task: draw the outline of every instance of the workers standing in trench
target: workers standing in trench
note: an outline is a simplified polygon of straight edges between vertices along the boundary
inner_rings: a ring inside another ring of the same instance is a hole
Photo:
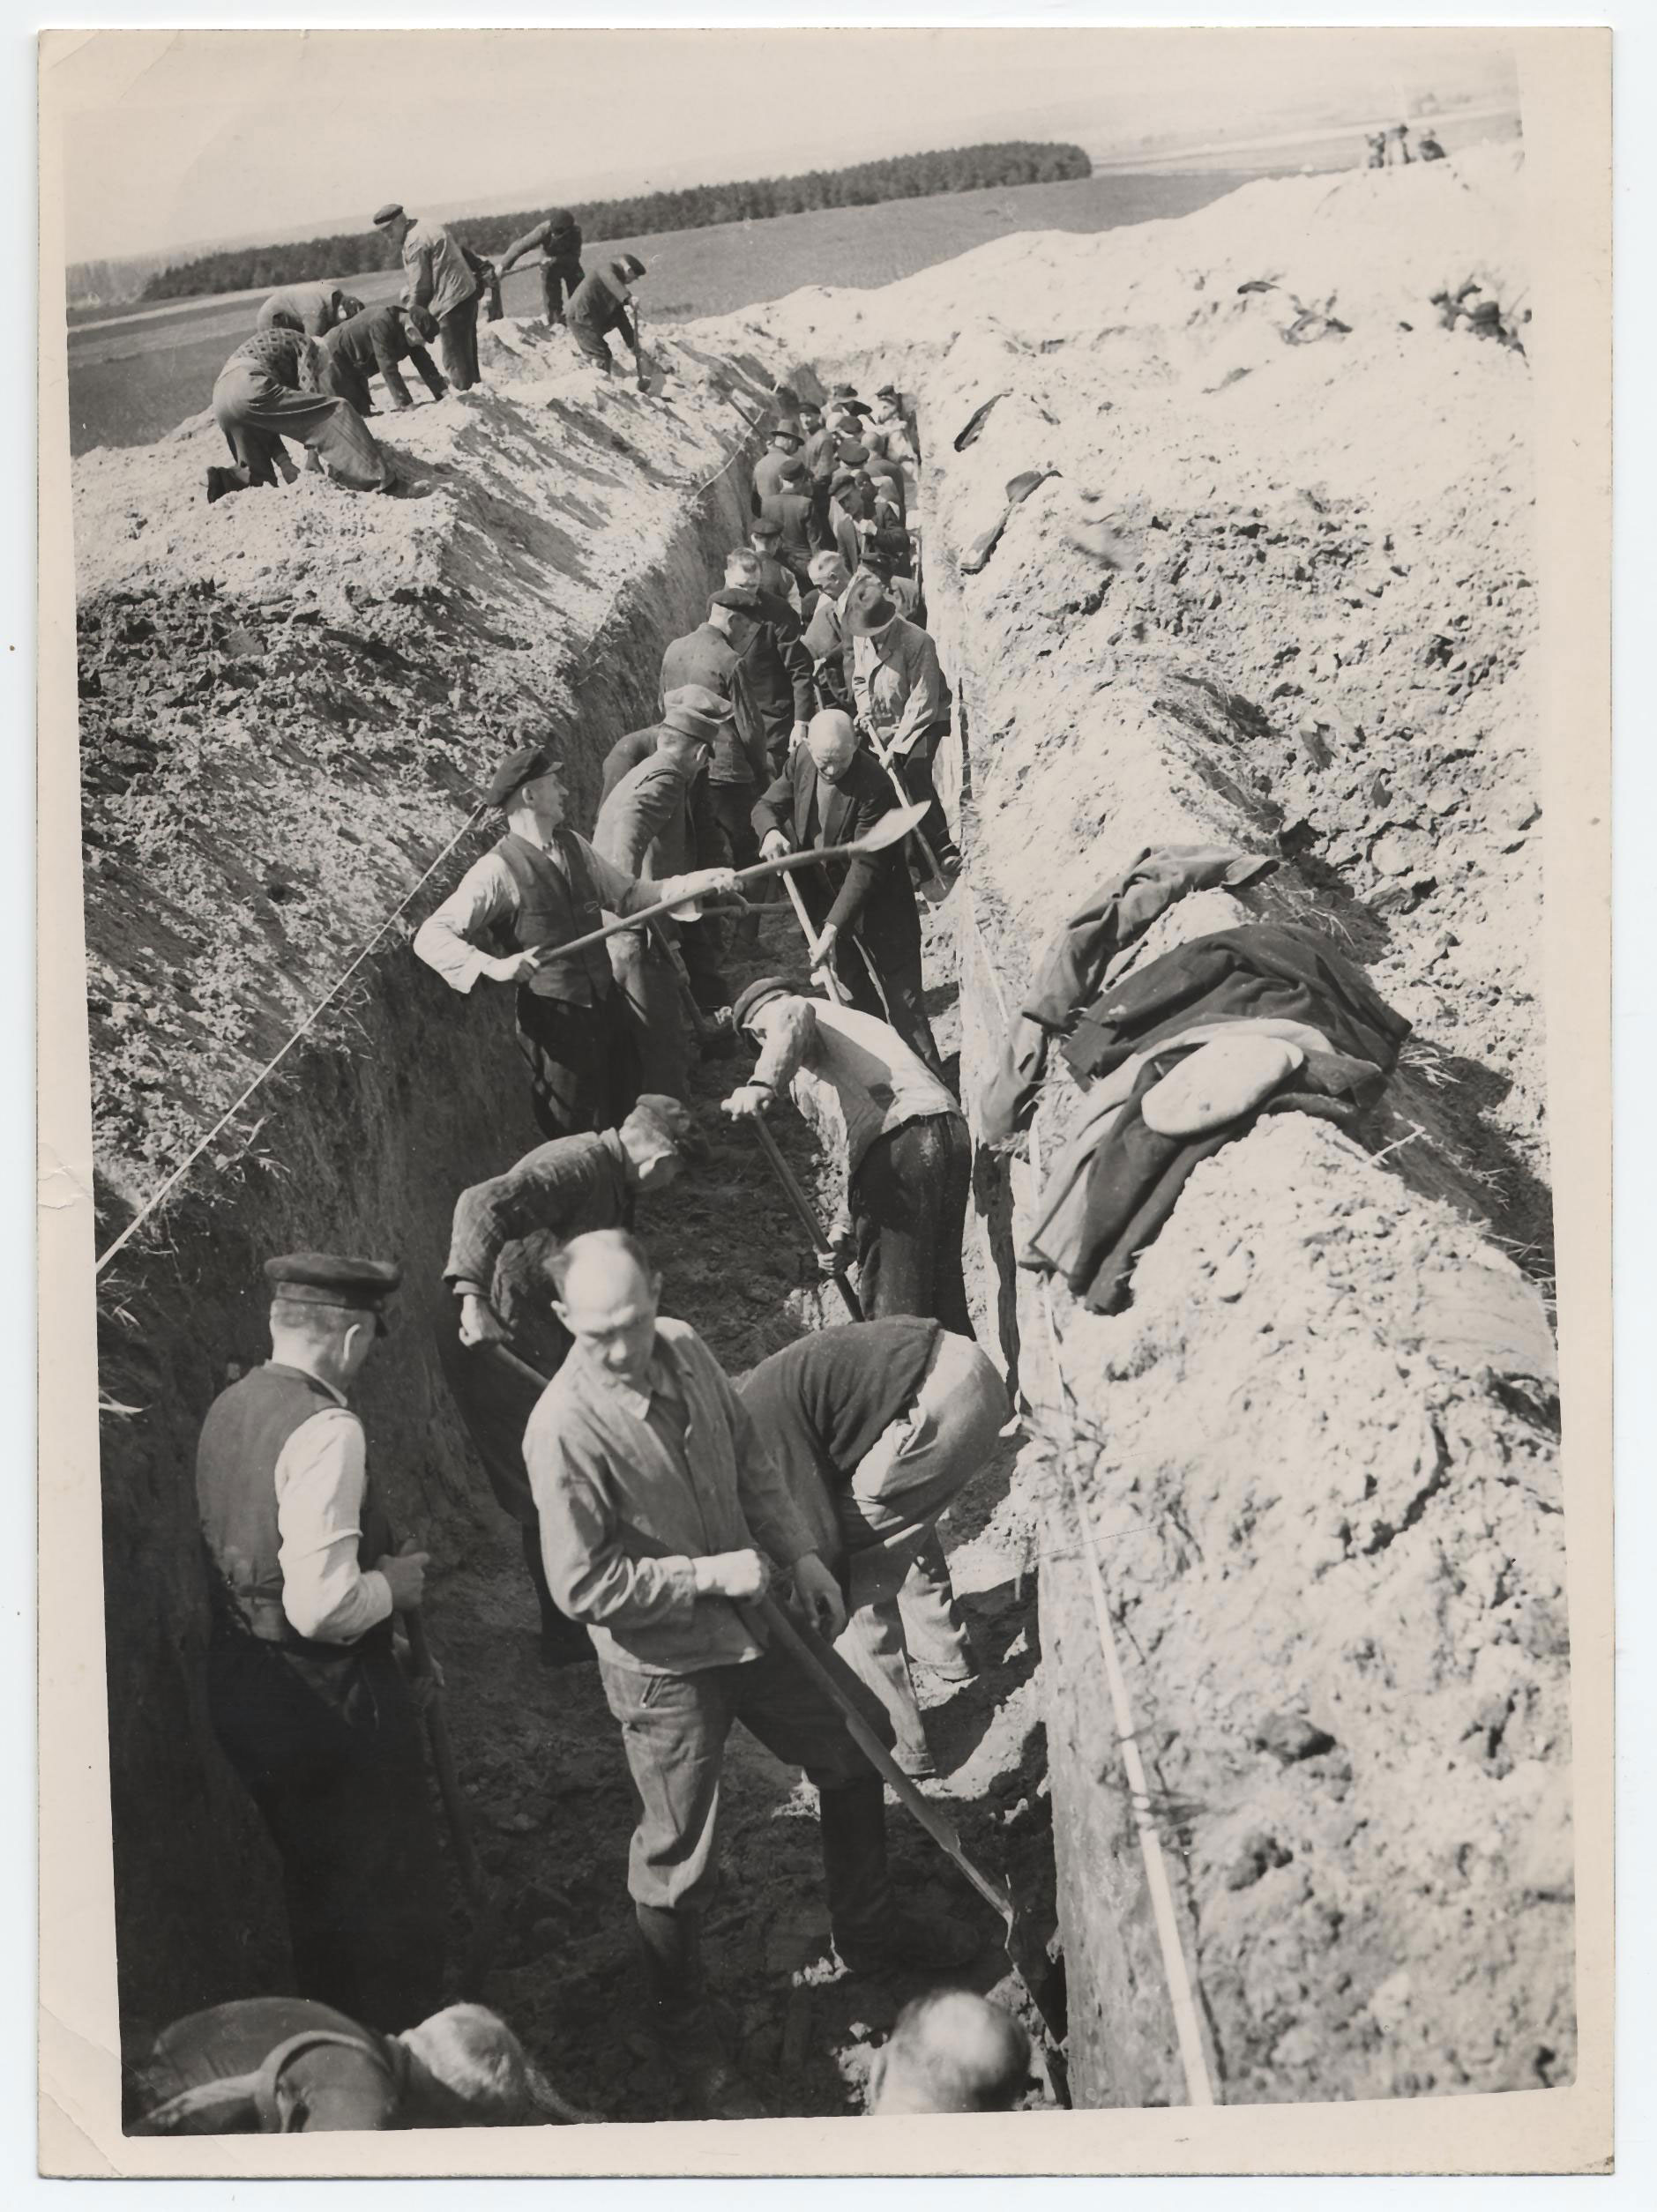
[[[787,599],[764,588],[762,556],[750,545],[734,547],[726,558],[724,589],[714,597],[733,615],[726,632],[742,668],[743,689],[764,727],[767,763],[772,775],[780,772],[791,749],[802,742],[815,704],[810,659],[802,640],[797,615]]]
[[[843,607],[844,628],[852,639],[852,677],[858,721],[892,760],[911,798],[929,804],[921,829],[947,878],[959,874],[961,856],[935,790],[932,761],[951,725],[952,702],[943,677],[936,644],[925,629],[901,615],[891,596],[871,577],[860,584],[855,577]]]
[[[496,1502],[518,1523],[540,1613],[539,1656],[549,1667],[591,1661],[594,1651],[585,1629],[557,1609],[546,1578],[539,1521],[523,1457],[524,1431],[545,1383],[562,1366],[571,1341],[551,1310],[550,1257],[560,1246],[593,1229],[632,1226],[636,1197],[668,1188],[687,1162],[705,1159],[708,1147],[688,1109],[669,1097],[646,1094],[618,1128],[557,1139],[533,1150],[504,1173],[468,1188],[456,1202],[444,1278],[450,1294],[438,1326],[438,1351],[444,1371]]]
[[[918,909],[902,845],[877,853],[802,872],[801,897],[817,935],[810,956],[814,969],[827,968],[837,978],[854,1008],[890,1024],[942,1086],[942,1064],[925,1010]],[[806,739],[756,802],[751,817],[764,858],[850,844],[868,833],[899,801],[890,780],[867,749],[861,749],[849,716],[830,708],[813,716]]]
[[[561,759],[550,740],[519,747],[501,763],[484,796],[506,815],[506,832],[416,932],[413,950],[457,991],[469,994],[480,979],[514,986],[518,1043],[530,1070],[532,1110],[543,1136],[551,1138],[619,1125],[640,1091],[631,1015],[602,942],[565,956],[558,949],[603,927],[603,911],[622,918],[664,898],[684,904],[732,890],[735,877],[729,868],[704,868],[656,883],[641,883],[607,861],[566,823],[568,799]]]
[[[901,1315],[824,1329],[787,1345],[736,1381],[737,1395],[780,1463],[796,1503],[817,1535],[817,1551],[840,1578],[849,1615],[838,1643],[841,1655],[881,1700],[894,1730],[893,1757],[915,1779],[937,1774],[910,1670],[913,1662],[952,1682],[969,1679],[977,1672],[967,1627],[953,1590],[936,1524],[989,1461],[1011,1408],[995,1365],[971,1338],[948,1332],[934,1319]]]
[[[660,1281],[642,1245],[622,1231],[578,1237],[557,1255],[556,1309],[575,1346],[530,1418],[523,1451],[543,1531],[546,1575],[559,1605],[589,1626],[641,1807],[627,1873],[653,2023],[666,2061],[704,2117],[758,2117],[765,2108],[730,2061],[708,2006],[699,1951],[699,1921],[716,1888],[720,1783],[726,1740],[735,1720],[816,1785],[833,1943],[853,1973],[959,1965],[978,1948],[958,1926],[922,1923],[899,1908],[887,1869],[883,1787],[832,1702],[728,1602],[759,1599],[778,1572],[790,1578],[797,1601],[832,1635],[846,1625],[841,1593],[765,1442],[712,1353],[689,1324],[659,1316]]]
[[[384,1307],[401,1279],[396,1263],[302,1252],[268,1261],[272,1357],[221,1391],[207,1412],[197,1449],[197,1498],[209,1565],[211,1628],[206,1663],[208,1710],[221,1748],[256,1802],[281,1857],[296,1991],[385,2033],[403,2030],[435,2010],[442,1995],[445,1918],[436,1832],[414,1701],[399,1661],[397,1617],[421,1605],[426,1553],[399,1552],[367,1471],[365,1433],[347,1394],[385,1325]]]

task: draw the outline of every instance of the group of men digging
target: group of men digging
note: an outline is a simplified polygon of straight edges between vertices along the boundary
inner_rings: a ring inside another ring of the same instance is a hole
[[[929,771],[949,709],[929,637],[898,605],[884,526],[843,478],[909,446],[891,394],[889,445],[848,386],[816,428],[787,391],[754,493],[756,544],[734,549],[703,626],[667,648],[661,719],[615,746],[592,838],[575,830],[562,750],[544,729],[509,752],[487,789],[504,833],[419,929],[413,950],[453,988],[510,985],[541,1144],[459,1196],[437,1349],[495,1498],[521,1528],[546,1665],[596,1661],[640,1806],[628,1869],[646,2012],[684,2104],[704,2117],[748,2117],[767,2109],[728,2055],[708,2007],[698,1935],[714,1888],[722,1751],[735,1721],[815,1784],[832,1947],[850,1974],[959,1970],[984,1948],[977,1929],[906,1911],[888,1875],[883,1780],[858,1739],[870,1728],[912,1778],[935,1773],[911,1665],[959,1680],[976,1671],[937,1523],[993,1453],[1011,1409],[997,1370],[974,1341],[961,1272],[970,1150],[923,1009],[915,878],[941,897],[957,864]],[[270,1260],[272,1358],[220,1393],[201,1432],[197,1486],[213,1595],[207,1693],[216,1736],[262,1812],[282,1858],[297,1998],[250,2000],[178,2023],[136,2079],[138,2126],[403,2126],[571,2117],[501,2021],[470,2003],[438,2010],[445,1967],[439,1859],[417,1711],[434,1693],[418,1627],[427,1559],[387,1524],[348,1395],[402,1278],[395,1262],[310,1252]],[[689,1100],[690,1035],[711,1054],[758,1051],[722,1107],[791,1176],[762,1123],[787,1093],[817,1137],[840,1200],[817,1255],[855,1319],[805,1335],[733,1379],[690,1323],[661,1312],[661,1278],[636,1229],[638,1206],[711,1158]],[[880,2059],[871,2110],[988,2110],[1022,2093],[1030,2052],[1021,2027],[959,1989],[911,2004]],[[763,972],[730,995],[724,964],[755,957],[765,910],[739,893],[788,883],[819,996]],[[845,550],[825,542],[818,500],[797,543],[764,526],[800,451],[855,531]]]
[[[579,352],[608,376],[616,369],[608,334],[616,331],[632,352],[641,389],[649,381],[629,302],[646,265],[629,253],[583,271],[580,228],[568,211],[556,210],[510,246],[497,268],[431,219],[415,219],[395,201],[377,210],[373,224],[400,258],[405,280],[400,300],[370,308],[328,279],[282,287],[262,303],[255,331],[232,352],[215,382],[210,407],[233,455],[232,465],[207,469],[208,503],[236,491],[298,477],[284,441],[304,446],[306,466],[351,489],[392,493],[399,488],[396,471],[363,419],[375,412],[369,386],[377,374],[392,409],[401,412],[414,406],[401,366],[411,361],[435,401],[480,381],[477,320],[486,303],[492,320],[500,314],[500,279],[520,261],[537,253],[546,319],[567,329]],[[441,346],[444,374],[436,369],[428,348]]]

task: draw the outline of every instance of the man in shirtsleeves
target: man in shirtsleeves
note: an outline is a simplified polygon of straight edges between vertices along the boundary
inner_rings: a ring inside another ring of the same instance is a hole
[[[572,295],[584,279],[580,257],[583,243],[582,232],[573,215],[567,210],[556,209],[510,245],[497,264],[497,274],[503,280],[519,261],[539,250],[544,257],[534,264],[540,272],[544,316],[551,325],[564,324],[565,294]]]
[[[414,940],[414,952],[457,990],[469,993],[480,978],[515,986],[519,1044],[530,1069],[533,1109],[538,1127],[548,1139],[620,1124],[640,1088],[630,1014],[602,942],[564,955],[558,949],[604,926],[605,913],[622,918],[666,898],[683,904],[733,888],[730,868],[704,869],[655,883],[642,883],[608,863],[566,823],[567,796],[561,766],[549,743],[521,746],[500,765],[486,793],[488,803],[506,810],[507,834],[466,872],[454,893],[423,922]]]
[[[282,1859],[296,1990],[384,2032],[398,2032],[434,2010],[441,1994],[445,1931],[437,1847],[415,1709],[394,1648],[393,1614],[420,1606],[426,1553],[393,1553],[392,1532],[367,1475],[365,1433],[346,1395],[384,1325],[383,1306],[401,1278],[395,1263],[303,1252],[268,1261],[272,1358],[232,1383],[209,1408],[197,1450],[197,1499],[210,1567],[212,1627],[206,1662],[208,1708],[217,1738],[264,1816]]]

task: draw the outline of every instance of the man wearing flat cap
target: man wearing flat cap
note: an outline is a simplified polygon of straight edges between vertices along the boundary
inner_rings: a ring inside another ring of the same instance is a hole
[[[750,546],[738,546],[727,555],[724,587],[714,598],[728,612],[727,634],[741,666],[743,690],[763,725],[769,773],[778,773],[792,748],[801,742],[816,704],[810,658],[804,647],[796,613],[786,599],[764,587],[761,556]]]
[[[564,324],[565,294],[572,295],[584,279],[581,264],[582,232],[571,212],[554,208],[546,218],[510,245],[497,264],[497,274],[503,280],[519,260],[540,250],[543,257],[536,265],[541,277],[543,313],[550,324]]]
[[[750,533],[750,546],[759,560],[758,581],[761,591],[787,604],[798,618],[799,579],[781,557],[781,522],[776,516],[762,514],[752,520]]]
[[[478,382],[477,321],[481,295],[480,281],[493,276],[492,265],[458,240],[443,226],[429,219],[411,219],[399,204],[391,203],[377,210],[373,221],[399,253],[407,275],[406,302],[429,310],[439,328],[444,371],[456,390],[466,391]]]
[[[707,619],[694,630],[670,642],[663,655],[661,680],[664,701],[690,691],[710,692],[731,706],[731,719],[722,720],[711,749],[706,773],[709,806],[731,862],[738,870],[756,863],[759,856],[750,822],[753,803],[770,777],[765,726],[750,689],[732,632],[737,619],[720,592],[709,602]],[[757,941],[758,920],[754,915],[735,925],[739,942]],[[716,930],[720,926],[710,922],[702,927]]]
[[[827,525],[826,506],[820,508],[804,463],[795,455],[787,459],[776,477],[777,490],[760,500],[753,539],[757,549],[765,553],[758,534],[762,530],[773,537],[774,553],[800,596],[800,610],[802,625],[807,618],[803,601],[810,590],[810,566],[815,554],[833,544]]]
[[[776,493],[784,467],[797,456],[803,439],[800,426],[791,419],[779,421],[773,429],[768,447],[755,465],[750,506],[756,516],[763,510],[763,502]]]
[[[392,1532],[368,1474],[364,1431],[347,1393],[385,1324],[383,1308],[401,1278],[394,1262],[301,1252],[267,1262],[272,1357],[223,1390],[208,1411],[198,1447],[196,1494],[209,1564],[212,1623],[207,1658],[207,1705],[220,1747],[257,1802],[282,1860],[296,1991],[384,2032],[397,2032],[434,2011],[441,1997],[445,1925],[436,1835],[414,1708],[394,1650],[393,1617],[420,1606],[426,1553],[394,1551]]]
[[[632,1226],[636,1197],[667,1188],[686,1164],[706,1159],[708,1145],[689,1109],[670,1096],[646,1093],[617,1128],[562,1138],[534,1149],[508,1170],[462,1191],[454,1210],[451,1248],[444,1272],[452,1297],[439,1325],[438,1347],[443,1369],[496,1501],[520,1526],[525,1557],[540,1609],[540,1657],[549,1667],[593,1659],[593,1647],[585,1629],[558,1610],[546,1581],[538,1516],[523,1462],[522,1438],[546,1379],[556,1374],[571,1345],[568,1334],[551,1310],[551,1265],[564,1244],[592,1229]]]
[[[502,763],[485,797],[506,814],[506,833],[419,928],[414,951],[457,990],[469,993],[480,979],[515,986],[518,1042],[530,1070],[533,1112],[548,1139],[619,1124],[639,1090],[631,1019],[601,942],[566,954],[560,949],[603,927],[606,912],[619,919],[667,897],[678,904],[729,890],[734,883],[729,868],[705,868],[654,883],[641,883],[607,862],[566,821],[568,801],[561,761],[551,741],[520,746]]]
[[[593,838],[595,852],[623,874],[652,884],[690,870],[698,858],[690,796],[732,712],[728,703],[706,693],[711,706],[696,706],[677,691],[657,727],[655,749],[620,780],[601,804]],[[668,944],[680,944],[679,927],[670,916],[610,939],[608,948],[612,968],[632,1017],[641,1079],[646,1089],[683,1099],[689,1091],[690,1042]],[[693,955],[705,972],[709,957],[698,942]],[[691,923],[685,935],[699,937],[705,923]],[[681,951],[688,968],[692,952]]]

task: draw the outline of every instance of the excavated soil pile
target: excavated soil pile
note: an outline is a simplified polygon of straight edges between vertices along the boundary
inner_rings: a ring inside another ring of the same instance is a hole
[[[1541,861],[1531,677],[1530,413],[1520,157],[1485,148],[1433,169],[1254,184],[1187,220],[1096,238],[1005,241],[877,294],[802,294],[728,328],[872,386],[890,376],[915,395],[924,436],[929,597],[966,741],[948,763],[969,862],[956,912],[969,1101],[1049,935],[1144,846],[1225,841],[1280,856],[1280,872],[1252,892],[1199,894],[1171,909],[1123,967],[1238,921],[1292,919],[1320,927],[1416,1028],[1362,1145],[1298,1114],[1265,1121],[1197,1172],[1111,1321],[1055,1299],[1065,1418],[1035,1277],[1013,1265],[1036,1187],[1030,1164],[978,1154],[975,1229],[983,1303],[1045,1432],[1018,1480],[1041,1505],[1043,1674],[1078,2102],[1178,2101],[1186,2093],[1107,1692],[1086,1553],[1100,1560],[1218,2096],[1241,2101],[1531,2087],[1570,2079],[1574,2040],[1567,1654],[1539,973]],[[1081,1094],[1052,1075],[1036,1130],[1044,1158],[1072,1122]]]

